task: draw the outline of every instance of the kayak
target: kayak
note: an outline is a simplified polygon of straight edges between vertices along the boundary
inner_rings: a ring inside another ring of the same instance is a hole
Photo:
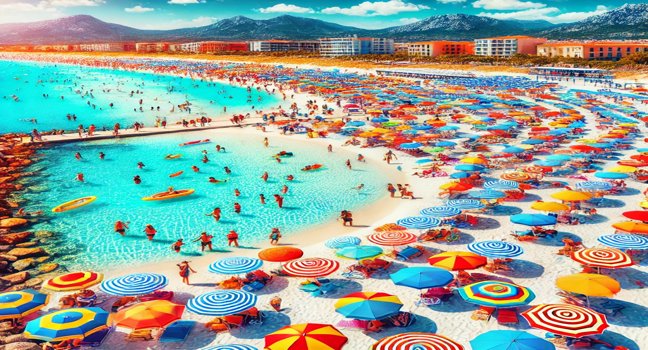
[[[274,158],[275,157],[291,157],[293,156],[293,152],[283,152],[282,150],[282,152],[275,154]]]
[[[57,206],[52,209],[52,212],[58,213],[67,211],[79,208],[91,203],[98,198],[95,196],[88,196],[69,201],[64,203]]]
[[[178,190],[174,191],[174,193],[165,192],[161,192],[147,197],[143,197],[142,200],[147,201],[155,201],[171,199],[190,195],[194,193],[194,189],[186,189],[184,190]]]
[[[175,177],[182,175],[185,172],[183,171],[178,171],[178,172],[171,174],[168,176],[172,178]]]
[[[206,139],[202,140],[196,140],[183,143],[179,144],[179,146],[186,146],[199,144],[206,143],[210,142],[210,139]]]
[[[308,169],[305,167],[300,170],[305,171],[312,171],[317,170],[323,167],[323,165],[321,164],[313,164]]]
[[[179,154],[170,154],[166,156],[165,155],[165,159],[177,159],[181,157],[183,155]]]

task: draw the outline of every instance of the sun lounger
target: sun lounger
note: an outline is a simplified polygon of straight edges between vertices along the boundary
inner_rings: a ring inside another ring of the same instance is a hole
[[[148,341],[153,340],[152,330],[148,329],[144,330],[136,330],[127,335],[126,340],[129,341]]]
[[[159,339],[160,342],[183,342],[188,336],[193,329],[196,323],[195,321],[187,320],[179,320],[166,327]]]
[[[438,305],[442,302],[440,298],[434,297],[421,297],[420,299],[415,302],[415,306],[429,306]]]
[[[254,282],[246,284],[241,288],[241,290],[249,292],[252,292],[260,290],[264,288],[265,286],[266,285],[258,281],[254,281]]]
[[[110,327],[110,328],[88,335],[90,336],[85,337],[81,343],[81,346],[92,347],[97,347],[101,346],[104,341],[107,337],[114,329],[114,327]]]
[[[396,259],[400,261],[407,261],[423,255],[423,254],[425,250],[421,247],[416,247],[418,248],[408,246],[401,250],[402,251],[396,253]]]
[[[496,308],[480,306],[479,310],[475,310],[471,316],[471,319],[476,320],[486,321],[490,320],[490,319],[492,315]]]
[[[498,324],[503,325],[507,325],[518,324],[519,320],[518,319],[517,313],[515,310],[505,309],[499,309],[496,315],[496,318],[498,322]]]

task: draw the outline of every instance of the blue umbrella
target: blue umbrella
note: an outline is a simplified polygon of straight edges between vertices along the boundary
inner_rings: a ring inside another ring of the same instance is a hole
[[[557,221],[556,217],[548,215],[540,214],[518,214],[510,217],[511,222],[518,224],[529,226],[538,226],[555,225]]]
[[[648,249],[648,237],[638,235],[630,234],[611,234],[607,235],[598,236],[597,241],[607,246],[623,250],[627,250],[631,249],[636,250],[644,250]]]
[[[424,145],[418,142],[412,142],[410,143],[406,143],[400,144],[399,148],[404,149],[414,149],[419,148],[423,146]]]
[[[612,184],[608,182],[600,181],[583,181],[575,184],[576,189],[591,191],[606,191],[612,189]]]
[[[455,142],[449,141],[440,141],[436,143],[435,146],[444,147],[453,147],[457,145]]]
[[[533,164],[540,166],[544,166],[553,167],[561,166],[563,163],[563,161],[559,160],[538,160],[540,161],[535,161]]]
[[[433,217],[438,218],[448,218],[456,216],[461,214],[461,210],[457,208],[449,206],[438,206],[436,207],[431,207],[423,209],[420,212],[421,215]]]
[[[389,119],[385,117],[376,117],[378,118],[373,118],[372,117],[371,122],[376,123],[381,123],[389,121]]]
[[[519,245],[507,242],[494,240],[489,240],[487,241],[475,242],[468,245],[467,249],[472,252],[479,255],[490,258],[511,258],[516,257],[524,253],[523,249]]]
[[[485,182],[483,186],[485,189],[498,190],[514,190],[519,188],[519,183],[514,181],[506,180],[497,180],[495,181],[489,181]]]
[[[352,121],[346,124],[348,126],[352,126],[357,127],[364,126],[365,124],[365,122],[363,121]]]
[[[30,314],[37,311],[45,306],[49,301],[49,295],[47,294],[40,293],[32,289],[23,289],[25,290],[8,292],[0,294],[0,319],[6,319],[19,318]]]
[[[600,171],[594,174],[595,177],[605,179],[625,179],[629,177],[629,175],[625,173],[608,172],[604,172]]]
[[[454,125],[445,125],[447,126],[443,126],[438,129],[440,131],[454,131],[459,129],[459,127]]]
[[[87,308],[73,308],[52,312],[31,321],[27,323],[24,334],[28,338],[49,341],[60,341],[72,339],[82,339],[96,332],[107,328],[109,313],[98,307],[89,307]]]
[[[405,227],[409,229],[428,229],[439,226],[441,223],[441,221],[435,218],[428,217],[422,216],[413,216],[411,217],[407,217],[397,220],[396,224]]]
[[[206,293],[205,293],[191,299],[187,302],[186,308],[191,312],[199,315],[220,317],[231,315],[245,311],[255,306],[257,299],[256,295],[248,292],[237,290],[220,290]]]
[[[426,158],[422,158],[424,159],[419,159],[414,163],[419,164],[426,164],[432,162],[433,162],[433,160]]]
[[[341,248],[336,251],[336,255],[344,257],[353,259],[360,260],[377,256],[383,253],[383,249],[377,246],[361,245],[355,246],[349,246]]]
[[[459,164],[454,167],[455,170],[464,171],[482,171],[486,168],[484,166],[476,164]]]
[[[397,272],[390,275],[390,277],[394,284],[419,289],[438,287],[444,286],[450,283],[454,278],[453,274],[444,269],[433,267],[409,267],[401,269]]]
[[[359,245],[361,243],[361,239],[357,237],[351,236],[342,236],[338,237],[332,238],[325,242],[325,246],[332,249],[338,249],[346,247]]]
[[[423,124],[418,124],[420,125],[415,125],[414,124],[413,129],[417,130],[421,130],[424,131],[432,129],[432,126]]]
[[[523,331],[503,330],[494,330],[481,334],[469,342],[473,350],[555,350],[555,345],[544,339]]]
[[[525,152],[525,149],[515,146],[508,146],[502,150],[503,153],[516,154]]]
[[[461,210],[475,210],[484,208],[485,206],[481,201],[474,199],[451,199],[446,202],[446,206],[454,207]]]
[[[472,191],[468,192],[469,195],[474,198],[483,199],[498,199],[506,197],[506,195],[504,192],[493,190],[478,190],[476,191]]]
[[[101,283],[100,288],[108,294],[120,296],[133,296],[149,294],[154,292],[163,288],[168,284],[168,280],[164,275],[152,273],[136,273],[110,279]]]
[[[467,178],[471,176],[471,174],[466,172],[457,172],[455,173],[451,173],[449,177],[453,179],[458,179]]]
[[[536,145],[541,144],[545,142],[544,140],[534,139],[526,139],[528,140],[524,140],[520,143],[523,144],[532,145]]]
[[[243,257],[227,257],[216,261],[208,266],[208,271],[214,273],[229,275],[233,275],[246,273],[257,270],[263,265],[263,261],[257,258]]]
[[[568,161],[572,159],[572,157],[571,155],[563,154],[554,154],[546,157],[547,160],[564,161]]]

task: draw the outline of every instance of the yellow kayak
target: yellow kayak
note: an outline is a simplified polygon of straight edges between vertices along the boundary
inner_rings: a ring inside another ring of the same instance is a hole
[[[644,209],[648,209],[648,201],[642,201],[640,204],[640,206]]]
[[[98,198],[95,196],[88,196],[69,201],[59,205],[52,209],[52,212],[58,213],[67,211],[79,208],[91,203]]]
[[[190,195],[194,193],[194,189],[186,189],[184,190],[177,190],[172,193],[168,192],[168,191],[155,194],[147,197],[143,197],[142,200],[147,201],[155,201],[171,199]]]
[[[165,159],[169,160],[173,159],[177,159],[181,157],[183,155],[179,154],[170,154],[166,156],[165,155]]]

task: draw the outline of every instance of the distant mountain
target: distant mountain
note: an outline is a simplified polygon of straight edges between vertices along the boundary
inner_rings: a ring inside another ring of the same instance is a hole
[[[627,4],[615,9],[602,14],[593,16],[581,21],[564,25],[541,32],[544,35],[553,39],[566,39],[570,38],[577,39],[644,39],[648,38],[648,3],[640,4]]]
[[[207,26],[169,30],[143,30],[101,21],[91,16],[81,15],[46,21],[12,24],[0,24],[0,44],[45,44],[159,40],[178,41],[213,40],[294,39],[317,39],[323,37],[358,35],[363,36],[385,36],[401,41],[433,40],[437,39],[468,40],[483,37],[518,34],[545,36],[551,39],[648,39],[648,4],[623,5],[617,9],[570,24],[555,25],[543,20],[524,21],[520,20],[500,20],[488,17],[461,14],[433,16],[411,24],[375,30],[362,29],[314,19],[286,15],[264,20],[257,20],[241,16],[224,19]]]

